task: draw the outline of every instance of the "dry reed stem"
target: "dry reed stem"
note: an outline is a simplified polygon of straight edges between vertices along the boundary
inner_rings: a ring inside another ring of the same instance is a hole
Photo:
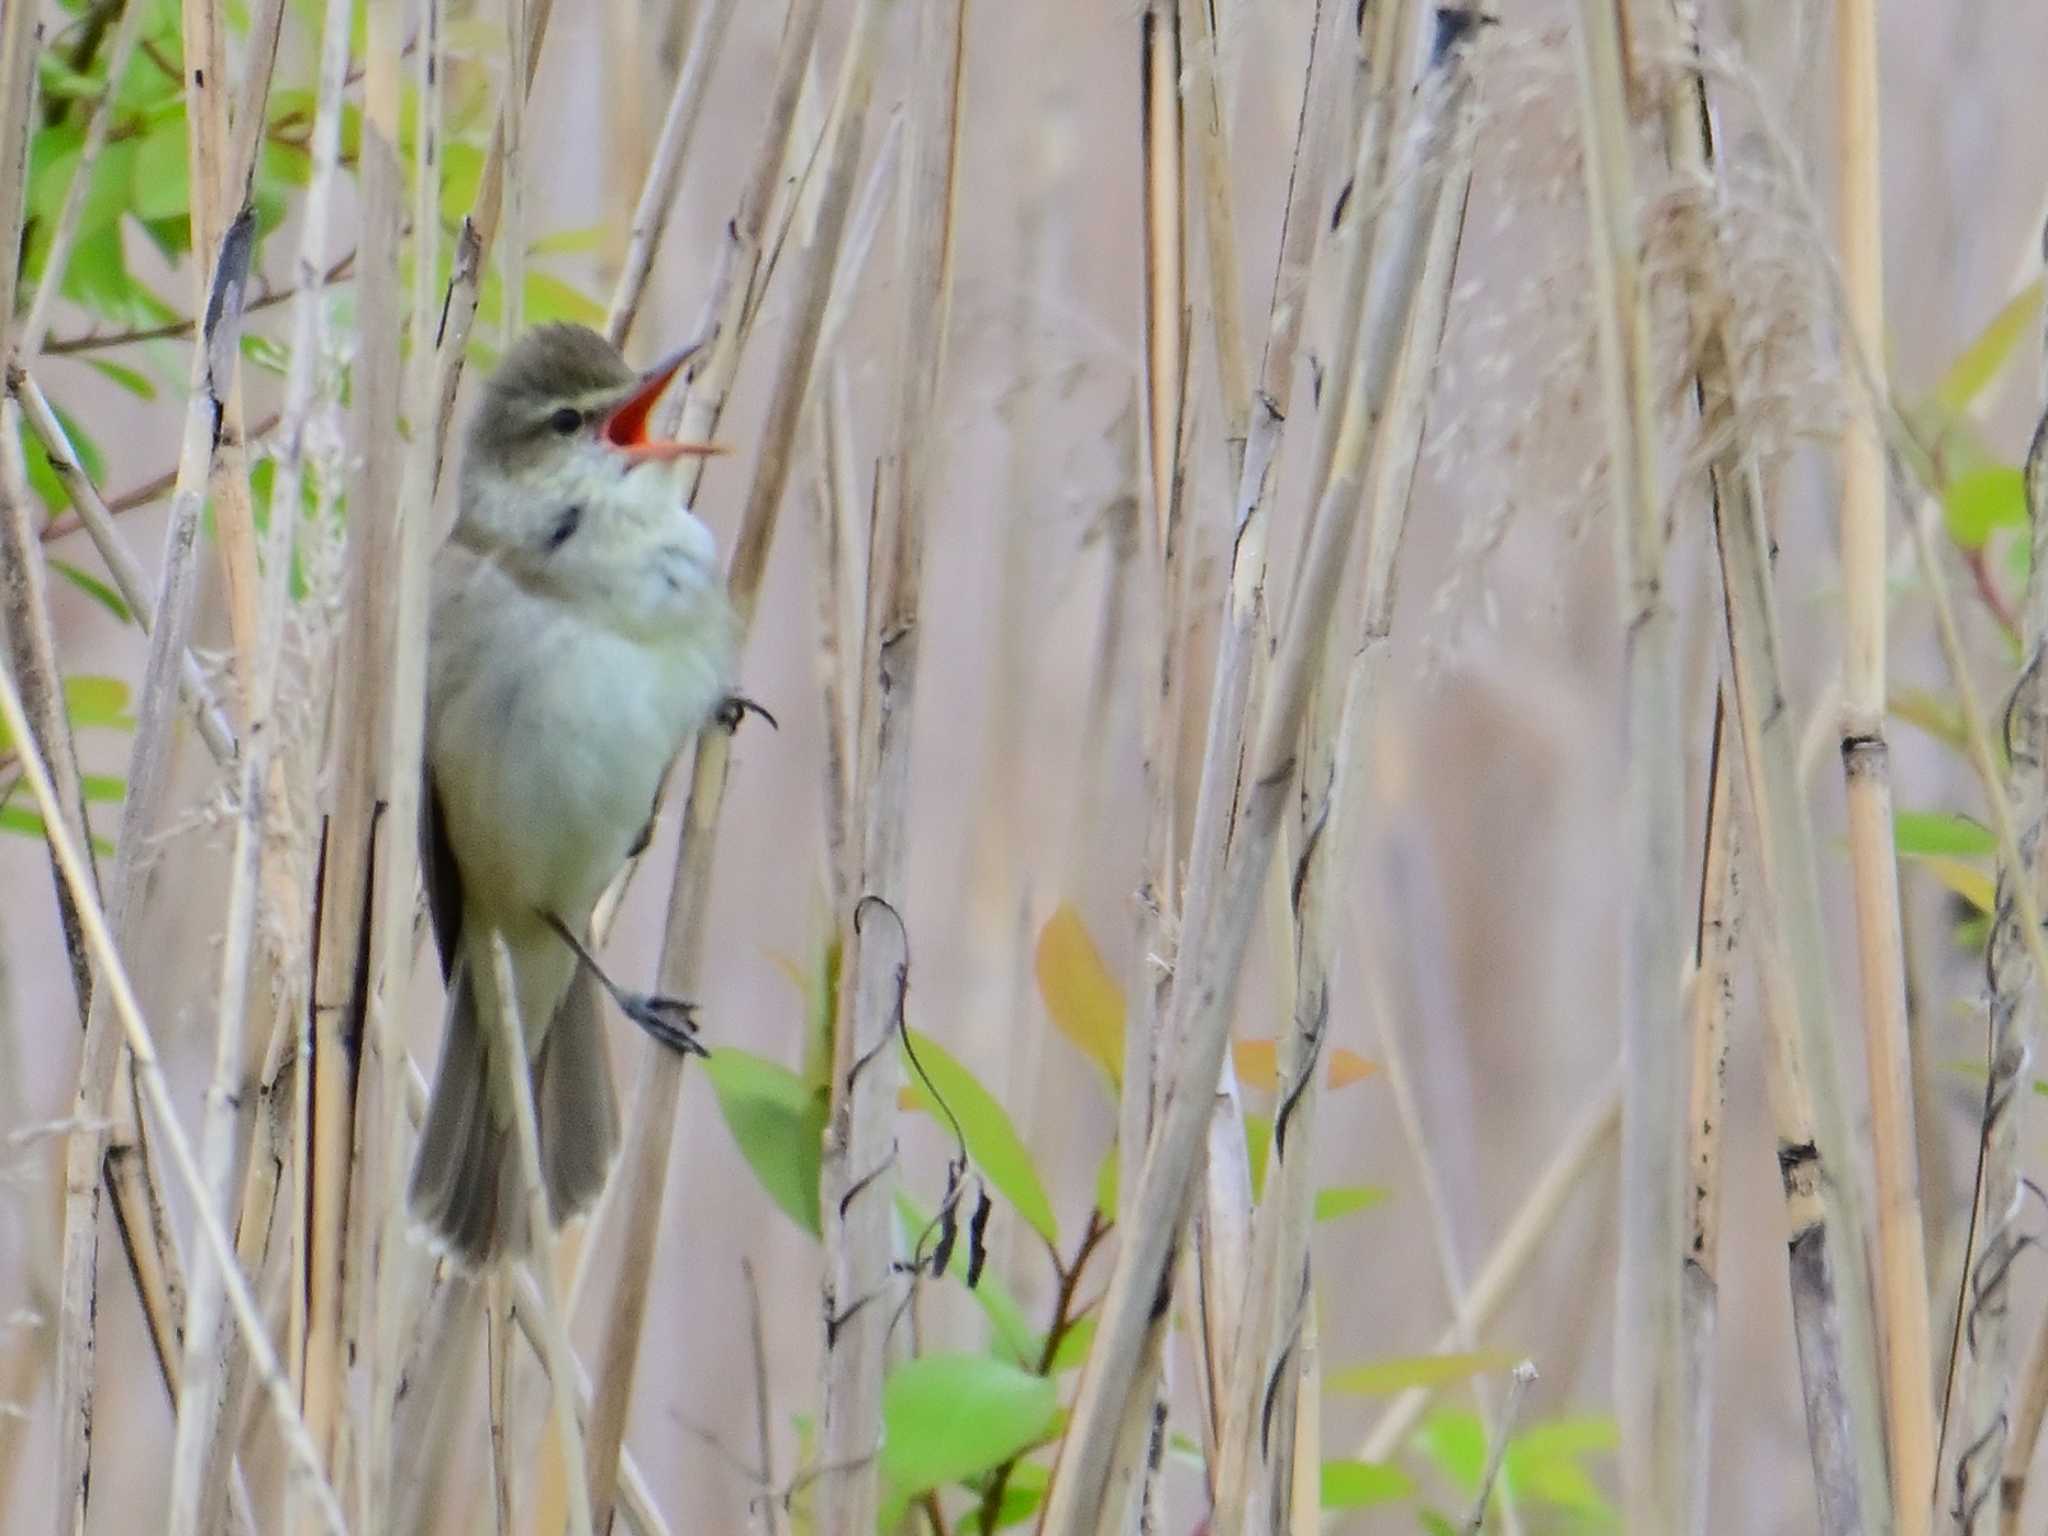
[[[1690,270],[1692,337],[1705,433],[1721,445],[1714,467],[1714,499],[1737,713],[1756,854],[1759,957],[1768,1038],[1767,1081],[1787,1209],[1789,1276],[1822,1531],[1844,1533],[1888,1525],[1881,1410],[1872,1355],[1875,1339],[1844,1093],[1836,1060],[1824,969],[1824,935],[1811,836],[1798,780],[1793,716],[1785,707],[1780,638],[1764,528],[1753,479],[1728,426],[1742,417],[1737,406],[1713,241],[1702,239]]]
[[[1346,647],[1329,645],[1311,708],[1295,834],[1295,867],[1271,873],[1278,915],[1270,931],[1291,940],[1275,971],[1292,982],[1285,1008],[1292,1022],[1281,1049],[1281,1086],[1264,1199],[1254,1228],[1249,1293],[1233,1354],[1236,1364],[1225,1406],[1218,1478],[1219,1530],[1287,1530],[1294,1522],[1296,1443],[1302,1339],[1313,1312],[1307,1254],[1313,1202],[1312,1154],[1319,1067],[1328,1024],[1328,979],[1336,905],[1335,870],[1348,869],[1359,784],[1352,753],[1370,731],[1360,694],[1367,678],[1362,637],[1352,666],[1338,667]],[[1334,117],[1327,83],[1342,77],[1331,65],[1328,27],[1338,8],[1317,7],[1293,173],[1281,237],[1259,401],[1237,496],[1241,529],[1270,489],[1290,388]],[[1462,188],[1442,198],[1419,300],[1375,455],[1367,552],[1397,548],[1410,482],[1385,478],[1385,466],[1404,461],[1412,469],[1448,297],[1464,200]],[[1390,598],[1391,553],[1381,598]],[[1435,248],[1449,227],[1452,248]]]
[[[501,279],[502,310],[498,332],[507,347],[523,328],[523,302],[526,270],[525,149],[526,91],[519,82],[530,80],[528,0],[503,0],[505,54],[500,116],[503,242],[498,254]]]
[[[1178,872],[1176,819],[1183,659],[1179,647],[1185,529],[1176,468],[1182,451],[1188,375],[1184,328],[1185,252],[1178,12],[1173,5],[1151,0],[1140,20],[1139,123],[1142,163],[1144,350],[1141,374],[1145,423],[1144,448],[1155,537],[1158,629],[1156,686],[1146,692],[1143,768],[1148,810],[1137,922],[1138,961],[1133,1003],[1126,1011],[1118,1121],[1120,1216],[1128,1220],[1157,1104],[1159,1066],[1173,943],[1170,930]],[[1110,1481],[1120,1489],[1136,1486],[1148,1426],[1166,1413],[1163,1393],[1151,1406],[1131,1405],[1117,1421],[1116,1465]],[[1144,1358],[1156,1368],[1164,1343],[1156,1337],[1143,1349]]]
[[[7,391],[18,403],[31,433],[44,448],[50,467],[92,538],[139,628],[148,635],[155,621],[154,602],[141,567],[112,519],[112,515],[88,476],[62,424],[35,377],[19,359],[30,355],[22,348],[7,377]],[[220,768],[232,767],[236,748],[232,729],[201,664],[188,647],[181,658],[180,690],[194,716],[202,740]]]
[[[0,630],[6,637],[10,664],[21,681],[40,749],[57,770],[63,816],[91,857],[79,765],[64,701],[40,546],[33,529],[33,503],[14,448],[20,432],[15,401],[0,396],[0,441],[8,445],[0,487]],[[13,320],[28,180],[28,148],[37,99],[37,66],[44,28],[25,4],[0,21],[0,100],[9,103],[0,119],[0,282],[0,363],[14,356]],[[76,909],[54,864],[52,875],[75,998],[81,1012],[88,1006],[93,982]]]
[[[270,1397],[297,1476],[311,1485],[327,1531],[345,1536],[347,1526],[271,1346],[258,1305],[236,1260],[231,1240],[218,1214],[207,1201],[205,1180],[191,1145],[180,1126],[147,1023],[140,1012],[107,917],[102,910],[81,855],[68,829],[62,825],[54,790],[40,753],[31,741],[22,702],[9,669],[0,666],[0,716],[18,744],[19,763],[44,818],[46,833],[74,896],[99,974],[99,993],[123,1030],[143,1097],[154,1114],[179,1179],[196,1205],[198,1229],[221,1270],[228,1298]],[[82,1512],[83,1498],[72,1501],[72,1510]]]
[[[2030,528],[2031,559],[2022,618],[2022,646],[2030,662],[2018,685],[2014,707],[2013,757],[2015,790],[2029,821],[2021,843],[2037,871],[2042,855],[2043,817],[2048,815],[2048,787],[2041,780],[2048,771],[2048,683],[2038,659],[2048,642],[2048,331],[2042,338],[2040,397],[2043,407],[2026,455],[2024,477]],[[2018,1536],[2024,1511],[2030,1466],[2048,1413],[2048,1319],[2037,1325],[2012,1420],[2014,1429],[2003,1452],[2001,1536]],[[2025,1070],[2008,1040],[2003,1051],[1993,1043],[1992,1074],[2018,1078]],[[2018,1102],[2008,1087],[2005,1120],[2014,1121]],[[2014,1123],[2000,1132],[2017,1141],[2018,1127]],[[2036,999],[2022,999],[2022,1005],[2039,1007]]]
[[[827,1264],[824,1298],[826,1332],[818,1519],[825,1536],[863,1536],[875,1527],[880,1495],[881,1394],[894,1309],[889,1303],[898,1072],[893,1038],[900,1029],[910,955],[901,920],[910,822],[910,751],[921,638],[919,605],[926,519],[941,443],[935,419],[946,350],[952,291],[956,179],[967,0],[921,0],[898,197],[900,300],[894,413],[883,453],[867,575],[867,620],[860,680],[860,898],[842,920],[846,983],[840,991],[833,1115],[826,1131],[822,1176]],[[895,916],[896,943],[877,920],[884,909]],[[860,109],[849,94],[839,110]]]
[[[60,1292],[66,1326],[59,1335],[59,1493],[74,1522],[82,1522],[89,1481],[99,1181],[106,1177],[163,1361],[175,1359],[176,1252],[158,1237],[150,1173],[140,1153],[140,1126],[118,1095],[125,1050],[111,1003],[97,990],[87,1020],[74,1107],[75,1130],[67,1140],[65,1226]],[[136,715],[137,722],[106,909],[116,934],[132,943],[133,899],[167,796],[178,678],[192,627],[199,518],[223,409],[222,391],[235,357],[254,228],[253,215],[245,208],[209,261],[208,303],[193,354],[175,490],[166,531],[166,550]],[[118,1119],[113,1140],[107,1136],[109,1115]]]
[[[836,365],[816,413],[816,481],[810,498],[813,510],[813,570],[818,639],[814,674],[821,694],[824,743],[825,888],[831,913],[847,910],[856,876],[850,838],[850,808],[853,804],[858,664],[863,642],[859,606],[866,588],[864,536],[865,518],[855,516],[853,493],[848,477],[851,448],[845,373]]]
[[[1312,257],[1325,144],[1305,142],[1312,122],[1324,126],[1312,111],[1316,34],[1322,30],[1321,7],[1311,21],[1310,62],[1290,170],[1290,186],[1261,372],[1260,431],[1263,463],[1248,469],[1251,399],[1244,371],[1234,227],[1227,176],[1228,150],[1218,93],[1219,65],[1208,0],[1187,0],[1182,15],[1190,19],[1198,92],[1196,138],[1202,170],[1213,327],[1229,469],[1237,491],[1225,624],[1208,712],[1205,760],[1239,763],[1258,655],[1255,633],[1264,625],[1267,527],[1261,512],[1290,397],[1306,270]],[[1205,1446],[1214,1458],[1227,1424],[1232,1355],[1245,1318],[1245,1289],[1251,1266],[1251,1187],[1241,1106],[1234,1070],[1226,1057],[1217,1086],[1203,1174],[1203,1200],[1195,1228],[1200,1284]],[[1203,776],[1186,858],[1187,882],[1180,918],[1183,936],[1205,932],[1215,884],[1222,876],[1238,794],[1237,779]]]
[[[1295,782],[1297,744],[1355,525],[1371,429],[1394,373],[1416,295],[1428,240],[1469,83],[1466,37],[1475,19],[1463,12],[1443,12],[1383,268],[1355,356],[1345,360],[1352,376],[1331,482],[1322,490],[1308,536],[1312,549],[1288,614],[1250,757],[1244,810],[1212,920],[1182,933],[1182,952],[1194,965],[1176,979],[1168,1035],[1178,1046],[1175,1073],[1145,1158],[1118,1259],[1100,1309],[1097,1330],[1047,1503],[1044,1530],[1054,1536],[1093,1529],[1117,1513],[1104,1508],[1115,1427],[1130,1403],[1150,1395],[1154,1383],[1138,1371],[1140,1354],[1159,1314],[1228,1035],[1237,978],[1285,807]],[[1236,776],[1238,763],[1207,759],[1203,777]]]
[[[1691,1055],[1687,1114],[1688,1220],[1682,1251],[1683,1278],[1682,1323],[1692,1502],[1683,1528],[1694,1536],[1707,1536],[1709,1480],[1697,1474],[1708,1466],[1711,1447],[1714,1339],[1717,1319],[1728,1030],[1734,1007],[1734,960],[1741,941],[1742,891],[1738,878],[1739,834],[1736,768],[1730,741],[1725,693],[1717,689],[1709,755],[1710,769],[1697,928],[1685,1007]]]
[[[495,1536],[513,1536],[516,1530],[512,1458],[507,1445],[508,1396],[510,1367],[510,1303],[501,1275],[491,1275],[485,1282],[485,1305],[487,1352],[487,1417],[494,1526]],[[554,1373],[549,1373],[551,1387]]]
[[[1526,1194],[1472,1280],[1455,1320],[1435,1339],[1432,1349],[1439,1353],[1455,1349],[1459,1338],[1483,1336],[1511,1295],[1524,1270],[1555,1231],[1557,1220],[1570,1195],[1582,1187],[1596,1156],[1618,1129],[1621,1110],[1622,1079],[1618,1067],[1575,1119],[1554,1154]],[[1436,1389],[1411,1387],[1394,1400],[1375,1423],[1356,1454],[1362,1459],[1380,1462],[1397,1453],[1419,1423]]]
[[[1845,634],[1840,745],[1845,781],[1877,1203],[1875,1266],[1893,1497],[1900,1536],[1927,1536],[1936,1473],[1928,1280],[1914,1131],[1903,950],[1886,723],[1887,493],[1884,448],[1874,425],[1852,412],[1842,442],[1841,547]],[[1836,14],[1839,233],[1847,328],[1883,383],[1884,307],[1879,155],[1879,98],[1875,0],[1842,0]],[[2002,1391],[2011,1366],[2001,1350],[1998,1373]]]
[[[556,1421],[568,1467],[570,1488],[570,1536],[592,1536],[593,1522],[588,1497],[583,1438],[577,1410],[573,1354],[560,1303],[553,1264],[555,1233],[541,1168],[531,1076],[527,1070],[511,957],[501,934],[491,934],[496,1005],[492,1010],[499,1032],[497,1056],[504,1081],[500,1085],[512,1104],[529,1231],[534,1235],[533,1266],[539,1277],[543,1354],[553,1390]]]
[[[93,107],[65,197],[47,242],[41,277],[14,342],[14,358],[23,365],[30,364],[40,355],[68,267],[95,168],[107,141],[119,84],[124,77],[142,25],[151,8],[142,0],[124,0],[105,54],[107,83]],[[11,303],[0,316],[12,314]],[[12,203],[5,205],[11,217]]]
[[[717,61],[736,0],[708,0],[698,10],[687,51],[666,110],[657,143],[632,216],[630,239],[608,308],[604,331],[613,344],[623,347],[636,320],[673,205],[705,97],[708,78]]]
[[[1686,786],[1679,728],[1676,616],[1664,589],[1667,536],[1663,516],[1647,298],[1637,257],[1637,195],[1631,166],[1622,40],[1625,31],[1617,0],[1580,0],[1577,23],[1582,139],[1608,445],[1608,475],[1620,533],[1627,734],[1627,934],[1624,946],[1623,1057],[1625,1067],[1615,1381],[1626,1524],[1633,1529],[1676,1532],[1694,1500],[1688,1482],[1700,1472],[1689,1459],[1681,1331],[1681,1251],[1684,1216],[1683,1024],[1677,988],[1683,953],[1682,855],[1679,844]]]
[[[842,108],[831,130],[816,239],[774,378],[755,469],[728,563],[727,587],[743,635],[750,628],[783,495],[793,466],[801,417],[846,225],[873,81],[876,18],[871,2],[857,19],[841,77]],[[681,1058],[661,1051],[650,1061],[624,1133],[628,1155],[614,1178],[611,1206],[635,1217],[612,1288],[600,1307],[605,1320],[596,1372],[599,1389],[588,1428],[593,1514],[601,1528],[609,1521],[649,1288],[681,1078]],[[683,833],[664,931],[658,985],[669,995],[701,996],[705,912],[731,752],[731,734],[715,729],[698,736]],[[816,0],[798,0],[785,35],[785,64],[816,35]],[[756,191],[773,188],[773,169],[765,155],[757,170]],[[791,81],[801,76],[801,60],[787,70]],[[734,230],[743,230],[750,215],[743,210]]]
[[[1527,1389],[1538,1379],[1534,1363],[1524,1359],[1513,1371],[1510,1388],[1502,1411],[1498,1429],[1490,1434],[1488,1450],[1478,1489],[1471,1509],[1462,1526],[1463,1536],[1478,1536],[1484,1526],[1489,1502],[1504,1465],[1506,1455]],[[1504,1501],[1508,1490],[1503,1485],[1502,1491]]]
[[[194,252],[214,250],[235,213],[249,198],[247,184],[231,185],[227,28],[221,0],[181,0],[181,35],[190,203],[188,224]],[[260,606],[257,540],[248,485],[238,356],[222,384],[223,412],[208,492],[213,505],[214,532],[226,588],[226,602],[233,653],[237,718],[245,718],[255,659]],[[258,53],[252,60],[257,89],[250,94],[260,112],[267,93],[269,63]],[[194,264],[195,302],[204,305],[208,273]]]

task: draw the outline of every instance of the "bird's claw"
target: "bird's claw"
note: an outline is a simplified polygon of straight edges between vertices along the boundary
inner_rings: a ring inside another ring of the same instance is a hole
[[[658,1043],[681,1054],[708,1057],[709,1051],[700,1038],[696,1021],[696,1004],[682,999],[659,994],[621,993],[617,999],[626,1016],[645,1031]]]
[[[767,723],[771,729],[779,730],[779,724],[774,716],[756,701],[739,694],[731,694],[726,696],[717,709],[715,717],[721,726],[730,734],[735,733],[748,712],[757,715]]]

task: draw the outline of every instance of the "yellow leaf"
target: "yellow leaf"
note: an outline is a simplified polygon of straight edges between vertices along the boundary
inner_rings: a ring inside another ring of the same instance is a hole
[[[1248,1087],[1267,1092],[1277,1091],[1277,1043],[1270,1039],[1239,1040],[1233,1043],[1233,1060],[1240,1082]],[[1369,1076],[1377,1070],[1376,1064],[1347,1049],[1339,1047],[1330,1051],[1327,1084],[1332,1089],[1341,1088]]]
[[[1035,960],[1036,976],[1041,994],[1055,1026],[1115,1081],[1120,1081],[1125,1018],[1124,998],[1072,903],[1062,903],[1040,931]]]
[[[1943,855],[1922,856],[1916,860],[1948,889],[1985,914],[1993,913],[1995,905],[1995,885],[1990,874],[1960,859]]]

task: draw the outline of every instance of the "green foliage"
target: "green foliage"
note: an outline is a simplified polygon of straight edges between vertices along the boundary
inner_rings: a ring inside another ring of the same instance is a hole
[[[1563,1528],[1578,1531],[1610,1531],[1618,1528],[1618,1518],[1587,1464],[1588,1458],[1611,1452],[1618,1443],[1618,1427],[1612,1418],[1583,1416],[1539,1420],[1511,1437],[1502,1460],[1501,1482],[1519,1503],[1544,1506],[1569,1523]],[[1430,1415],[1417,1435],[1417,1447],[1462,1495],[1477,1496],[1487,1456],[1486,1434],[1476,1414],[1460,1409],[1444,1409]]]
[[[775,1204],[813,1236],[820,1235],[819,1189],[822,1143],[828,1109],[825,1093],[807,1085],[797,1074],[769,1059],[727,1046],[712,1053],[705,1065],[723,1116],[745,1160]]]
[[[908,1361],[888,1376],[883,1395],[884,1438],[882,1472],[893,1489],[908,1496],[986,1473],[1043,1440],[1053,1429],[1058,1415],[1057,1388],[1051,1380],[989,1356],[966,1353],[925,1355]]]
[[[1326,1375],[1325,1384],[1329,1391],[1363,1395],[1388,1395],[1416,1387],[1437,1387],[1457,1382],[1478,1374],[1504,1370],[1515,1364],[1515,1357],[1495,1351],[1391,1357],[1340,1370]]]
[[[1124,1041],[1125,1009],[1123,995],[1073,906],[1064,902],[1041,930],[1035,956],[1036,978],[1047,1009],[1057,1029],[1104,1072],[1113,1086],[1120,1081]]]
[[[1335,1220],[1347,1215],[1375,1208],[1391,1198],[1392,1191],[1384,1186],[1358,1185],[1326,1188],[1317,1192],[1314,1203],[1314,1219],[1318,1222]]]
[[[1321,1504],[1326,1511],[1344,1511],[1395,1502],[1412,1496],[1416,1490],[1414,1480],[1393,1464],[1350,1459],[1324,1460],[1320,1470]]]
[[[1001,1104],[937,1041],[919,1031],[908,1031],[911,1049],[905,1063],[905,1102],[926,1112],[943,1126],[957,1125],[974,1165],[1048,1243],[1057,1246],[1059,1239],[1054,1215],[1030,1153]]]
[[[1898,854],[1907,857],[1942,855],[1961,858],[1990,857],[1996,853],[1996,841],[1993,833],[1979,822],[1957,814],[1933,812],[1896,811],[1894,818],[1894,836]]]
[[[2016,465],[1996,465],[1968,471],[1947,482],[1941,490],[1948,534],[1962,549],[1980,550],[1997,530],[2024,528],[2027,518],[2023,474]]]

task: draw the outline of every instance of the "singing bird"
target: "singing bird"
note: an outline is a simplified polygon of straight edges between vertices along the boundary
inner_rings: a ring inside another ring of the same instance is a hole
[[[543,1181],[555,1224],[585,1211],[600,1194],[621,1137],[601,1012],[601,990],[668,1048],[699,1050],[689,1004],[615,987],[582,946],[593,909],[606,885],[647,837],[661,780],[686,743],[714,717],[733,716],[737,631],[710,532],[683,501],[680,462],[711,447],[650,437],[652,410],[689,355],[686,350],[637,375],[608,341],[580,325],[545,325],[521,337],[486,383],[465,439],[456,524],[432,565],[421,846],[429,903],[447,987],[444,1039],[409,1186],[409,1210],[432,1244],[473,1269],[530,1246],[509,1076],[495,1058],[501,1028],[492,934],[507,944],[537,1117]]]

